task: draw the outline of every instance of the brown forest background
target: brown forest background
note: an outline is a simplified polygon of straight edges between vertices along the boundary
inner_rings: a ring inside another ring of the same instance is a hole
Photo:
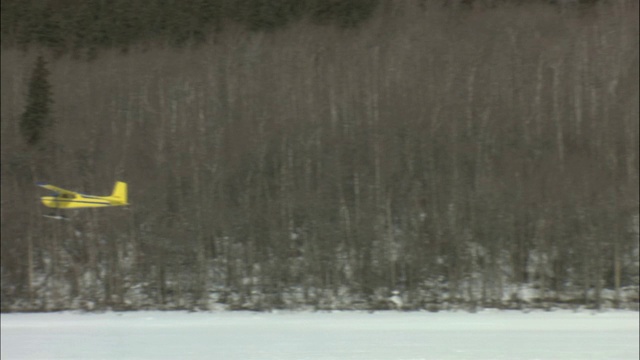
[[[446,7],[431,1],[381,1],[369,18],[352,27],[323,25],[304,18],[273,30],[254,30],[233,22],[198,44],[175,45],[146,37],[126,48],[105,47],[88,58],[33,42],[25,46],[3,40],[1,58],[2,311],[71,309],[212,308],[222,305],[230,309],[314,308],[319,309],[433,309],[489,307],[613,306],[638,308],[639,21],[637,0],[609,1],[568,8],[536,2],[478,7]],[[38,54],[48,59],[55,125],[49,130],[47,149],[33,150],[20,137],[19,123],[26,104],[29,79]],[[69,211],[70,222],[47,219],[37,198],[47,193],[34,185],[40,181],[91,194],[108,194],[116,179],[128,182],[131,207]]]

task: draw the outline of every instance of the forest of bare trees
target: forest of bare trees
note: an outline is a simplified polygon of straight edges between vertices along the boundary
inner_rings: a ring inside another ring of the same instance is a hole
[[[483,7],[446,7],[435,1],[379,1],[371,16],[354,27],[323,25],[305,18],[268,32],[231,23],[200,43],[176,47],[146,38],[126,50],[106,47],[89,60],[36,43],[26,47],[7,42],[1,51],[1,311],[76,309],[209,309],[220,305],[230,309],[312,308],[317,309],[437,309],[489,307],[510,308],[569,306],[638,308],[639,272],[638,213],[639,198],[639,8],[636,0],[612,0],[579,7],[560,7],[539,2]],[[38,198],[47,192],[34,185],[41,181],[89,194],[108,194],[116,179],[129,182],[129,208],[68,210],[69,221],[48,220]],[[20,134],[20,120],[25,110],[29,80],[39,55],[46,57],[53,100],[46,148],[31,148]],[[403,305],[388,300],[395,293]]]

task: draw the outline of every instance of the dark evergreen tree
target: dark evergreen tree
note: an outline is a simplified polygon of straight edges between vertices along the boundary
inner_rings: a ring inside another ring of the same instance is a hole
[[[52,96],[51,86],[48,80],[49,72],[46,61],[42,56],[38,56],[33,72],[31,76],[28,91],[26,108],[20,119],[20,130],[23,137],[27,144],[31,146],[35,146],[41,144],[46,132],[53,124],[53,119],[51,113],[51,107],[53,103]]]

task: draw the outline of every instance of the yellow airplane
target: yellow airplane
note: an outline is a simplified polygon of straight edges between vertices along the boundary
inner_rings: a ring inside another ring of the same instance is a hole
[[[127,183],[118,181],[115,184],[112,194],[109,196],[99,196],[87,195],[76,192],[63,189],[49,184],[39,183],[37,185],[52,191],[56,194],[53,196],[45,196],[41,197],[42,204],[50,208],[61,209],[88,208],[99,207],[125,206],[129,205],[127,201]]]

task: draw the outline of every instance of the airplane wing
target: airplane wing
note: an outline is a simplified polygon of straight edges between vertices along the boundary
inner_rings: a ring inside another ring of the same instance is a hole
[[[45,188],[54,192],[61,195],[63,194],[75,196],[79,194],[78,193],[73,191],[67,190],[57,187],[56,186],[44,183],[38,183],[37,185],[41,187]]]

